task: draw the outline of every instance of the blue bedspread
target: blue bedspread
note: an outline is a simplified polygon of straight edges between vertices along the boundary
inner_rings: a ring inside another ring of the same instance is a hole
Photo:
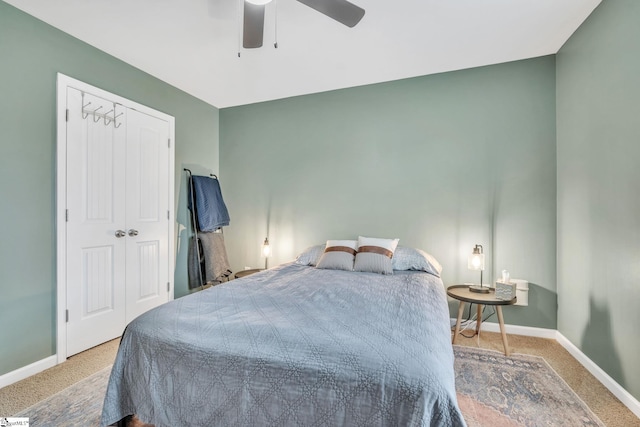
[[[320,269],[294,264],[285,265],[226,283],[170,302],[138,317],[126,329],[112,371],[102,412],[102,426],[114,423],[130,414],[137,414],[140,419],[157,427],[192,426],[465,426],[456,401],[449,317],[444,287],[439,278],[422,272],[396,272],[392,276]]]

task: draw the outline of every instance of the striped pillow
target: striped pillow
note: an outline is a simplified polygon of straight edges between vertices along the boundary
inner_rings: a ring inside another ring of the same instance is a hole
[[[400,239],[385,239],[364,237],[360,236],[358,240],[358,251],[355,258],[354,271],[369,272],[384,274],[393,274],[392,260],[394,252]]]
[[[317,268],[324,269],[330,269],[352,271],[354,264],[354,259],[356,254],[356,250],[358,242],[354,240],[328,240],[324,252],[316,266]]]

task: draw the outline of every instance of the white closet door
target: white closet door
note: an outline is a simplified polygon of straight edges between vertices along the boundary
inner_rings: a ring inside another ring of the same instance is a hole
[[[126,230],[124,187],[125,183],[126,136],[123,125],[117,129],[112,125],[106,126],[102,117],[89,115],[83,119],[82,107],[83,101],[89,110],[105,113],[113,108],[113,103],[95,96],[85,94],[83,99],[80,91],[68,87],[67,92],[68,119],[67,124],[67,221],[66,225],[67,253],[66,257],[67,287],[67,356],[71,355],[119,336],[125,327],[125,274],[126,238],[116,236],[117,230]]]
[[[169,247],[171,226],[169,218],[172,164],[169,143],[170,125],[168,121],[131,109],[99,97],[68,87],[67,94],[68,121],[67,125],[66,226],[66,305],[68,312],[66,356],[72,355],[121,335],[128,323],[140,314],[169,300],[172,263]],[[110,120],[118,115],[117,128]]]
[[[169,238],[169,174],[171,170],[169,163],[169,122],[131,109],[127,113],[127,153],[126,157],[127,171],[126,193],[127,251],[126,271],[127,295],[126,317],[128,322],[144,312],[169,300],[169,271],[171,270],[168,244]]]

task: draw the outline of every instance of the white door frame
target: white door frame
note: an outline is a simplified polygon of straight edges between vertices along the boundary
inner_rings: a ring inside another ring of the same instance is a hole
[[[66,307],[67,302],[66,297],[67,290],[66,281],[66,256],[67,252],[66,241],[66,174],[67,170],[66,153],[67,128],[66,123],[67,88],[72,88],[111,100],[124,106],[166,120],[169,124],[170,151],[169,156],[169,213],[170,217],[168,235],[168,248],[171,262],[168,263],[170,287],[169,300],[173,299],[174,281],[175,240],[174,235],[175,220],[174,216],[175,160],[175,121],[174,117],[95,87],[62,74],[57,73],[57,124],[56,163],[56,283],[57,290],[56,332],[56,355],[58,364],[64,362],[67,358]]]

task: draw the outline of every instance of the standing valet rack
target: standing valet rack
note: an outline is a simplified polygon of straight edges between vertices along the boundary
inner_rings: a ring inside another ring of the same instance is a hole
[[[204,256],[203,255],[204,252],[199,237],[198,224],[196,216],[196,211],[195,206],[191,206],[190,213],[191,223],[194,234],[197,250],[194,251],[197,255],[198,277],[201,289],[203,289],[206,283],[205,274],[206,269]],[[188,175],[189,197],[190,203],[195,204],[195,190],[192,178],[193,176],[192,171],[187,168],[182,168]],[[213,231],[216,233],[224,233],[221,227]],[[209,174],[209,176],[215,179],[219,178],[214,174]]]

